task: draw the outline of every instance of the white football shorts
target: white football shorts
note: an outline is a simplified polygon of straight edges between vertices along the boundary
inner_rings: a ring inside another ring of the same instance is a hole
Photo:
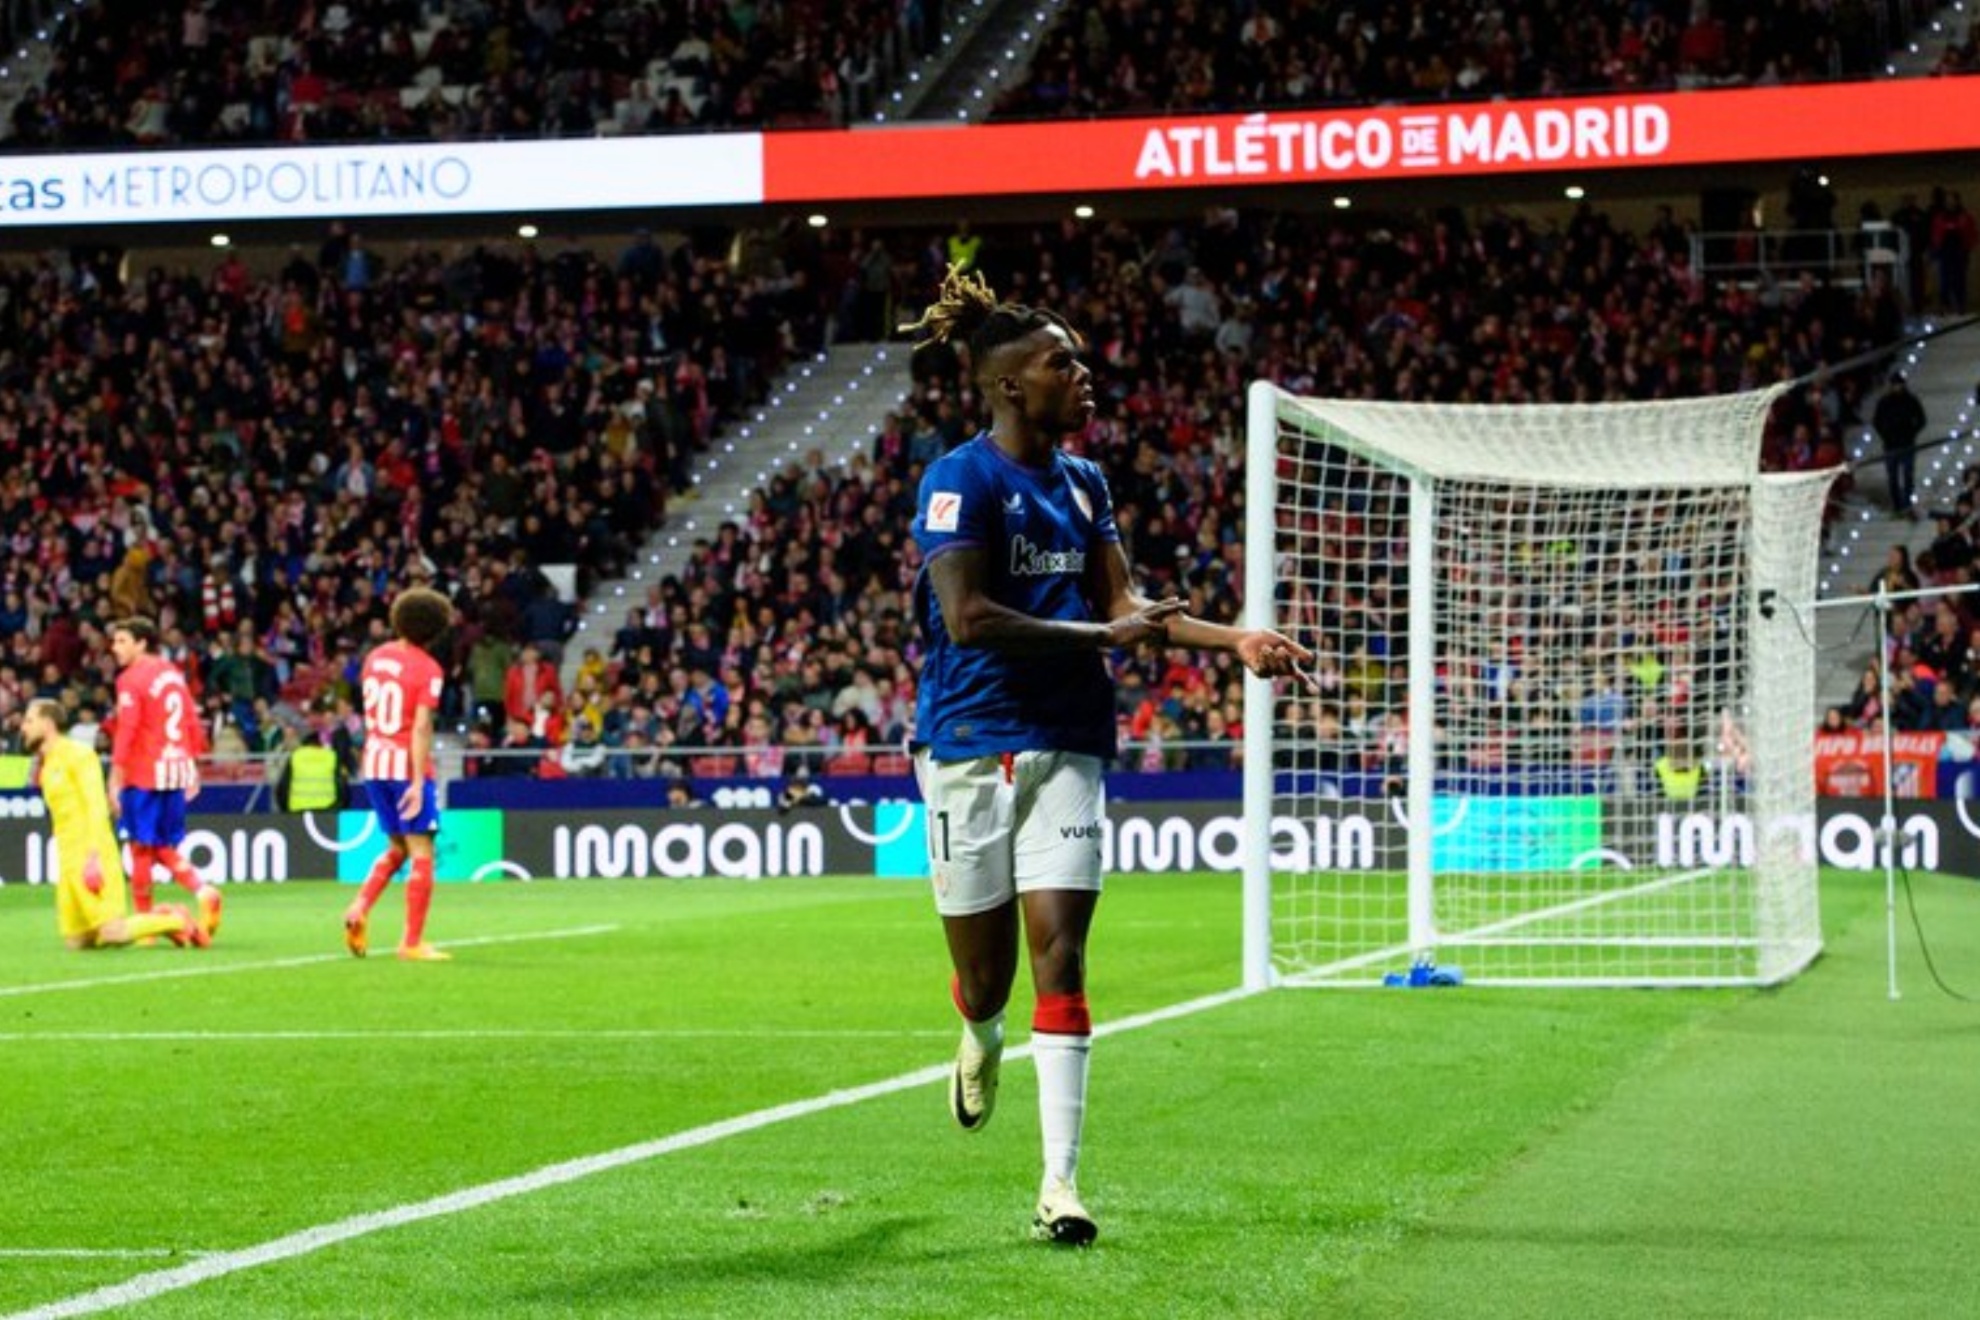
[[[961,761],[939,762],[924,747],[915,753],[915,772],[926,807],[927,846],[937,911],[944,916],[970,915],[994,909],[1022,892],[1053,889],[1100,891],[1105,790],[1100,757],[1057,751],[1031,751],[990,755]]]

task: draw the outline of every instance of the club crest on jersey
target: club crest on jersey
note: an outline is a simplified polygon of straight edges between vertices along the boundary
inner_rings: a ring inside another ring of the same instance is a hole
[[[925,525],[929,531],[942,532],[953,532],[958,531],[962,498],[959,493],[936,491],[930,495]]]
[[[1094,514],[1090,498],[1084,489],[1074,484],[1071,491],[1072,498],[1080,513],[1089,524],[1093,521]]]

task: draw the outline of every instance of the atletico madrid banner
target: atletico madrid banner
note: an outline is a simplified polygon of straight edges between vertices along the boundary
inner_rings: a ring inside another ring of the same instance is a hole
[[[1884,792],[1884,761],[1882,737],[1853,731],[1845,733],[1817,735],[1815,748],[1817,793],[1829,797],[1881,797]],[[1965,760],[1971,757],[1971,746],[1962,738],[1956,748],[1948,748],[1948,735],[1938,732],[1899,732],[1892,735],[1891,768],[1894,795],[1906,798],[1937,797],[1940,759],[1952,751],[1965,750]]]
[[[1747,90],[1269,113],[986,126],[907,126],[887,131],[767,134],[763,145],[766,201],[1039,193],[1070,194],[1163,188],[1348,182],[1415,177],[1485,176],[1561,170],[1716,164],[1970,150],[1980,146],[1980,77]]]
[[[906,124],[829,130],[669,135],[527,142],[280,144],[248,149],[0,154],[0,228],[488,214],[525,216],[572,212],[1024,195],[1086,196],[1129,191],[1357,182],[1960,152],[1980,149],[1980,77],[1619,96],[994,125]]]

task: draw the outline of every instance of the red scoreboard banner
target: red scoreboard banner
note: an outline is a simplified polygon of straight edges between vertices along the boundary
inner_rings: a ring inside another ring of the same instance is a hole
[[[990,125],[918,125],[765,134],[763,162],[765,202],[1111,192],[1153,189],[1337,183],[1417,177],[1448,177],[1966,151],[1980,149],[1980,77],[1583,98],[1263,112],[1255,114]]]

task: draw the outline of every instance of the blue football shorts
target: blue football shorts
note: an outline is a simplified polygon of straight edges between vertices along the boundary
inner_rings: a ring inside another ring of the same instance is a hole
[[[375,779],[366,781],[366,788],[376,817],[382,829],[390,836],[437,834],[440,827],[435,781],[429,779],[424,782],[419,811],[411,817],[401,817],[399,803],[408,785],[407,780]]]
[[[183,789],[152,789],[124,787],[119,794],[120,824],[129,841],[141,845],[175,847],[184,840],[186,832],[186,799]]]

